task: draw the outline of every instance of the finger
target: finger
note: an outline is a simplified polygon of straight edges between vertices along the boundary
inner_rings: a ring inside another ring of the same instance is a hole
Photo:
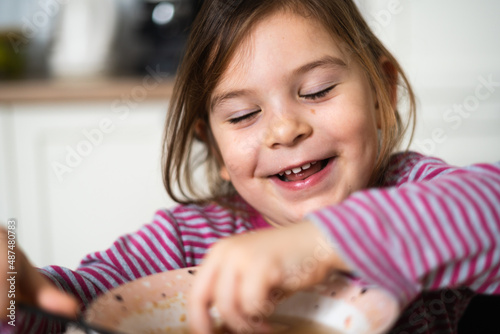
[[[241,283],[242,287],[240,293],[241,307],[246,314],[254,315],[255,314],[260,313],[267,317],[274,311],[273,303],[269,298],[272,288],[279,286],[279,280],[281,276],[275,266],[270,266],[262,264],[264,265],[256,266],[252,271],[247,273]]]
[[[20,295],[20,301],[26,302],[37,306],[48,311],[70,317],[75,319],[79,311],[79,304],[75,297],[65,292],[60,290],[47,278],[31,265],[22,253],[21,255],[25,264],[22,269],[22,275],[18,275],[23,278],[20,284],[22,287],[22,292]]]
[[[188,314],[188,325],[190,333],[201,334],[207,334],[211,333],[211,328],[213,327],[213,323],[209,313],[209,308],[213,300],[212,292],[210,288],[215,280],[216,278],[216,270],[211,269],[211,267],[207,267],[201,266],[196,276],[188,298],[187,312]]]
[[[41,275],[41,279],[39,283],[39,292],[37,298],[37,305],[42,308],[50,312],[66,316],[67,317],[76,319],[80,311],[79,304],[75,297],[57,289],[54,285]]]
[[[276,305],[270,298],[272,288],[277,285],[277,282],[279,274],[275,269],[270,269],[261,269],[257,268],[246,274],[241,283],[241,288],[239,292],[240,296],[240,306],[246,317],[247,322],[254,332],[266,332],[270,330],[270,327],[266,319],[274,312]]]
[[[233,267],[227,267],[219,274],[219,278],[215,287],[215,297],[214,304],[220,315],[224,326],[237,333],[250,333],[250,327],[246,321],[244,315],[240,307],[238,298],[240,294],[238,293],[240,277],[237,270],[233,270]]]

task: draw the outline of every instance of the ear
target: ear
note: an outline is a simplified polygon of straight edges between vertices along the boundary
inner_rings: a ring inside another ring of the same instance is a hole
[[[195,138],[204,142],[207,143],[207,126],[206,122],[201,119],[197,119],[194,126]]]
[[[387,91],[392,109],[395,110],[397,103],[397,92],[398,72],[394,63],[390,61],[387,57],[383,56],[379,59],[379,63],[386,86],[385,88]],[[378,97],[374,90],[374,103],[376,111],[376,120],[377,128],[381,130],[381,113]]]
[[[219,172],[222,179],[229,182],[231,180],[228,172],[226,166],[222,163],[221,165],[220,172]]]
[[[380,65],[388,86],[387,89],[389,93],[390,101],[394,110],[397,104],[397,92],[398,76],[398,72],[395,64],[388,59],[384,55],[380,60]]]

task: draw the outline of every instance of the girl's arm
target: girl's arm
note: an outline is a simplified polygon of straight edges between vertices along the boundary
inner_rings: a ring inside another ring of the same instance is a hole
[[[480,164],[462,168],[450,167],[439,160],[421,157],[400,179],[396,187],[368,190],[354,194],[341,204],[320,210],[306,217],[321,229],[340,253],[342,258],[362,277],[390,291],[399,298],[404,306],[423,290],[435,290],[440,288],[466,286],[480,293],[500,293],[500,164]]]
[[[7,260],[7,256],[1,256],[0,261],[0,333],[23,333],[27,332],[34,333],[33,324],[33,319],[27,319],[19,311],[19,304],[22,303],[35,305],[51,312],[64,315],[68,317],[76,317],[78,310],[78,302],[70,295],[66,294],[54,287],[48,279],[42,275],[33,267],[24,253],[18,246],[11,253],[15,253],[15,261],[9,264]],[[7,232],[4,228],[0,228],[0,248],[3,254],[7,254]],[[38,320],[37,325],[40,327],[46,326]],[[15,275],[10,273],[15,271]]]
[[[83,312],[93,299],[100,294],[129,281],[148,275],[185,266],[185,262],[180,235],[175,223],[174,218],[164,211],[158,211],[152,223],[144,226],[136,233],[123,236],[116,240],[110,248],[104,251],[92,253],[83,259],[79,267],[75,270],[57,266],[51,266],[39,269],[37,274],[35,267],[31,269],[36,273],[31,277],[40,277],[39,281],[44,282],[50,294],[45,294],[50,303],[35,303],[41,307],[55,311],[67,311],[67,307],[60,303],[54,297],[60,295],[61,290],[76,299],[75,305]],[[59,324],[46,322],[37,317],[24,314],[17,324],[17,333],[29,332],[44,333],[59,333],[65,330]],[[29,289],[33,289],[37,285],[31,284]],[[4,328],[9,329],[8,324],[4,323]],[[32,303],[31,299],[24,302]],[[75,315],[75,309],[71,310]]]

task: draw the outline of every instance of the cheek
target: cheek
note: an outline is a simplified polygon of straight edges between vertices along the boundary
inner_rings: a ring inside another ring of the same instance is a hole
[[[354,119],[349,130],[350,131],[349,136],[352,138],[350,144],[353,148],[353,152],[355,152],[357,157],[362,163],[359,167],[367,169],[372,168],[378,152],[378,143],[376,123],[373,118],[361,117],[358,119]]]
[[[350,100],[347,96],[340,98],[322,112],[323,116],[318,118],[318,125],[323,128],[327,125],[326,129],[332,139],[340,142],[363,143],[367,143],[376,140],[376,128],[375,112],[373,106]]]
[[[358,190],[367,186],[373,172],[378,154],[378,143],[376,123],[374,119],[365,117],[364,119],[360,118],[358,122],[353,122],[353,126],[351,129],[351,136],[354,138],[350,144],[352,148],[353,157],[351,157],[355,164],[353,170],[356,174],[359,183],[354,190]]]
[[[349,111],[349,121],[351,130],[354,135],[358,135],[361,141],[371,141],[376,140],[376,133],[377,125],[375,104],[370,93],[369,87],[358,87],[355,94],[351,95],[357,98],[351,98],[348,104],[352,106]],[[346,126],[350,126],[347,123]]]
[[[257,155],[259,144],[256,139],[256,136],[242,135],[232,133],[223,136],[219,136],[217,140],[224,164],[233,182],[237,182],[237,178],[251,173],[256,163]]]

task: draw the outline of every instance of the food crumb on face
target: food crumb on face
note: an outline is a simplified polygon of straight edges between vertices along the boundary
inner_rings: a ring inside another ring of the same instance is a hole
[[[182,322],[185,322],[186,320],[186,315],[184,314],[182,314],[179,319],[181,323]]]

